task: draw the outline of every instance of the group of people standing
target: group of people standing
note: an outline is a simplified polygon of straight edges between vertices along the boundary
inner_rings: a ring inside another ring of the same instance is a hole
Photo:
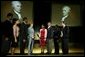
[[[20,54],[22,55],[26,53],[24,51],[26,46],[28,46],[29,51],[28,54],[32,53],[31,49],[32,51],[31,47],[33,46],[34,36],[34,32],[33,25],[31,22],[30,24],[27,17],[23,17],[21,13],[21,5],[22,5],[20,1],[11,1],[12,10],[10,14],[9,12],[7,15],[7,19],[3,22],[1,24],[1,28],[2,26],[1,31],[1,38],[2,36],[1,45],[1,55],[7,55],[9,51],[10,48],[11,50],[11,51],[12,56],[15,52],[16,47],[20,47]],[[30,43],[27,43],[28,42]]]
[[[62,44],[61,43],[62,47],[62,50],[63,54],[68,54],[68,39],[69,33],[69,29],[65,24],[64,22],[61,22],[61,26],[56,25],[54,26],[51,25],[51,22],[48,22],[47,26],[48,24],[48,28],[46,29],[44,25],[42,25],[39,33],[40,43],[41,50],[41,54],[44,54],[44,50],[46,46],[47,48],[47,54],[51,54],[52,52],[53,47],[52,49],[52,47],[54,42],[54,48],[55,52],[53,53],[58,54],[59,54],[59,44],[60,40]]]
[[[29,42],[28,45],[29,51],[29,55],[31,52],[30,48],[31,50],[31,45],[34,46],[32,45],[34,38],[34,33],[33,24],[32,23],[30,24],[29,25],[27,17],[24,17],[22,22],[19,22],[21,21],[17,18],[13,18],[13,14],[12,13],[8,13],[7,15],[7,19],[3,22],[1,23],[2,29],[1,30],[2,34],[1,32],[2,36],[1,34],[2,38],[1,47],[1,55],[7,55],[10,49],[11,49],[11,54],[13,55],[15,52],[16,47],[18,47],[19,45],[20,49],[20,53],[21,55],[25,54],[24,49],[25,51],[26,43]]]
[[[24,17],[23,20],[22,24],[19,20],[20,19],[14,18],[11,17],[13,16],[12,13],[8,13],[7,16],[7,20],[2,23],[2,41],[1,50],[1,54],[5,55],[6,54],[8,53],[10,48],[11,48],[11,54],[13,55],[17,46],[18,46],[19,43],[20,47],[20,53],[21,55],[25,54],[24,49],[25,51],[26,44],[28,44],[28,53],[29,55],[32,54],[34,41],[34,36],[35,38],[34,34],[35,35],[34,31],[33,24],[29,24],[28,21],[27,17]],[[61,38],[62,44],[62,48],[63,54],[68,54],[68,38],[69,30],[67,26],[66,26],[64,22],[61,22],[61,27],[57,26],[59,25],[52,26],[50,21],[49,23],[48,21],[48,26],[47,30],[43,24],[41,27],[39,33],[39,38],[41,50],[42,55],[44,53],[45,45],[47,48],[47,54],[51,54],[52,52],[52,42],[54,42],[55,54],[59,54],[59,41]]]
[[[21,14],[20,13],[21,7],[21,3],[18,1],[13,1],[12,3],[13,11],[12,13],[8,13],[7,15],[7,19],[3,22],[1,24],[1,28],[2,26],[1,31],[1,39],[2,37],[1,46],[1,55],[7,55],[9,51],[10,47],[11,49],[11,54],[13,55],[15,51],[15,50],[19,43],[20,50],[20,54],[22,55],[26,53],[24,51],[25,49],[27,43],[28,45],[28,54],[30,55],[32,53],[34,41],[34,37],[35,31],[34,33],[33,23],[29,24],[28,18],[26,17],[22,18]],[[51,22],[49,22],[47,23],[48,27],[46,29],[45,25],[41,25],[41,29],[39,31],[39,38],[41,50],[41,53],[44,53],[45,45],[47,48],[47,54],[51,54],[52,52],[52,42],[54,42],[55,54],[59,54],[59,40],[61,40],[62,44],[62,50],[63,54],[68,54],[68,39],[69,29],[64,22],[64,21],[68,16],[68,15],[70,8],[66,6],[66,7],[63,8],[64,17],[63,17],[61,22],[61,26],[56,25],[54,26],[51,25]]]

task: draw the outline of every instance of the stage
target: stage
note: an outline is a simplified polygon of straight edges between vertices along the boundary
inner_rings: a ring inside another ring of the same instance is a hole
[[[62,52],[61,46],[60,46],[59,53],[60,54],[56,55],[54,53],[54,48],[52,46],[53,50],[52,48],[52,54],[49,55],[45,53],[47,52],[46,48],[45,47],[44,54],[41,54],[41,50],[39,44],[37,43],[35,44],[34,45],[34,46],[32,55],[30,55],[30,56],[80,56],[84,56],[84,48],[80,45],[76,43],[77,44],[69,43],[69,54],[63,55]],[[15,55],[11,55],[11,51],[9,51],[9,54],[7,56],[29,56],[27,47],[25,50],[25,55],[21,55],[19,54],[20,52],[19,48],[16,48],[15,53]],[[62,44],[58,44],[60,45],[61,45]]]

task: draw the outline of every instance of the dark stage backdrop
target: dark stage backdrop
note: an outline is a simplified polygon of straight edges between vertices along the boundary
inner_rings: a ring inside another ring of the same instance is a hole
[[[44,24],[47,28],[47,22],[50,21],[51,21],[51,8],[52,4],[51,6],[51,1],[40,1],[36,0],[35,2],[34,0],[34,7],[33,5],[34,10],[33,8],[34,13],[33,11],[34,15],[34,24],[35,32],[35,36],[36,40],[39,40],[39,37],[36,35],[39,34],[39,29],[40,29],[42,24]]]

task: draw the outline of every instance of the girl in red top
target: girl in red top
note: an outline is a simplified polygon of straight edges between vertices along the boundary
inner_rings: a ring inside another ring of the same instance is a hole
[[[44,53],[44,50],[46,42],[47,32],[47,28],[46,30],[44,25],[42,25],[42,26],[39,33],[40,41],[41,53]]]

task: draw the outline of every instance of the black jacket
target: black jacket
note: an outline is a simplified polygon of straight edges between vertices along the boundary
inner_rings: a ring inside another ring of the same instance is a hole
[[[57,29],[55,26],[54,29],[52,30],[54,30],[53,34],[53,38],[58,39],[60,38],[60,33],[61,35],[60,30],[57,26]]]
[[[65,28],[61,28],[61,30],[63,33],[63,38],[65,38],[65,39],[69,37],[69,27],[67,25]]]
[[[3,34],[4,38],[6,37],[11,38],[13,35],[13,30],[12,26],[13,26],[11,22],[9,21],[11,20],[7,20],[3,22],[2,25],[2,33],[3,31],[2,36]],[[11,40],[10,38],[9,40]]]
[[[24,22],[20,24],[20,40],[24,40],[23,39],[27,40],[27,39],[28,32],[27,34],[28,27],[27,26]]]
[[[51,27],[47,29],[47,39],[49,39],[53,38],[53,30],[52,25]]]

